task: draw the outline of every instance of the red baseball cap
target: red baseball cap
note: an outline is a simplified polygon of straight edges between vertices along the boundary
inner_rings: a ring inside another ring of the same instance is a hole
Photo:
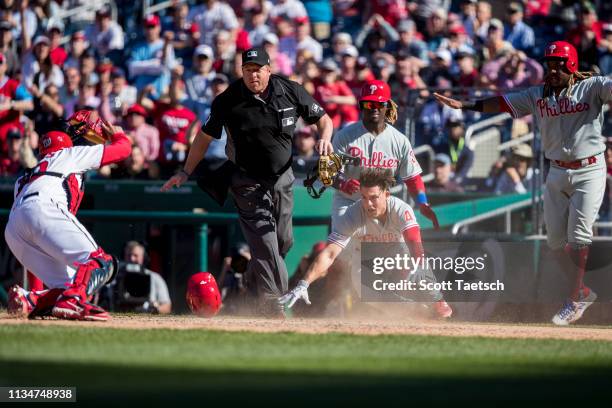
[[[301,17],[296,17],[294,20],[296,24],[301,25],[301,24],[305,24],[309,23],[309,19],[308,16],[299,16]]]
[[[142,116],[147,116],[147,112],[145,108],[142,105],[138,104],[134,104],[128,108],[127,113],[128,115],[134,113],[138,114]]]
[[[367,82],[362,88],[361,92],[360,101],[365,101],[386,102],[391,99],[391,94],[390,89],[388,84],[383,81],[377,80],[373,80]]]
[[[148,27],[159,26],[160,24],[160,19],[157,15],[153,14],[149,14],[151,15],[147,15],[144,19],[144,25]]]

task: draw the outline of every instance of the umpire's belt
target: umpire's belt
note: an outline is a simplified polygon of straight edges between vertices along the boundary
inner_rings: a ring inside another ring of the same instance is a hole
[[[568,162],[557,160],[553,160],[554,164],[560,167],[568,169],[578,169],[593,164],[597,162],[596,156],[593,156],[579,160]]]

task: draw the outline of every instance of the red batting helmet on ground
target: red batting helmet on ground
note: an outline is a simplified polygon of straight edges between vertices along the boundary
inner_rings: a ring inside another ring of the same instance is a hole
[[[565,61],[565,66],[570,73],[575,73],[578,69],[578,55],[576,50],[573,45],[567,42],[563,41],[556,41],[551,43],[546,47],[544,55],[544,60],[555,59],[561,59]]]
[[[373,80],[367,82],[362,88],[361,92],[360,101],[365,101],[386,102],[391,99],[391,92],[388,84],[383,81],[377,80]]]
[[[194,314],[205,317],[213,317],[219,310],[222,304],[221,297],[216,281],[210,273],[206,272],[199,272],[190,277],[187,287],[186,300],[189,307]]]
[[[49,131],[43,136],[41,140],[40,155],[43,156],[65,148],[72,147],[73,145],[71,138],[66,133],[59,131]]]

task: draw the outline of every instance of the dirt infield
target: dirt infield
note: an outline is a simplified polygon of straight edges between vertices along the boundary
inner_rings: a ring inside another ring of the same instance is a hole
[[[111,321],[103,323],[63,321],[50,319],[46,320],[36,320],[16,319],[3,312],[0,315],[0,325],[13,324],[102,327],[130,329],[203,329],[233,331],[274,332],[288,332],[316,334],[321,333],[340,333],[364,335],[420,335],[443,336],[472,336],[502,338],[523,338],[612,341],[612,328],[587,326],[579,327],[559,327],[544,325],[493,324],[461,322],[441,322],[428,320],[416,321],[361,319],[304,319],[296,318],[284,320],[270,320],[255,318],[229,317],[217,317],[210,319],[181,315],[171,316],[115,315]]]

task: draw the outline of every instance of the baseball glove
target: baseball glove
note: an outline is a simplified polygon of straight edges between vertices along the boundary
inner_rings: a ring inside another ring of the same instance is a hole
[[[107,140],[102,129],[102,121],[97,112],[89,110],[79,110],[69,117],[67,121],[67,133],[72,137],[74,144],[84,144],[89,145],[104,144]]]
[[[308,194],[312,197],[316,199],[320,198],[326,188],[332,185],[345,164],[354,163],[357,158],[336,153],[332,153],[328,155],[322,155],[313,169],[311,173],[309,173],[304,181],[304,185],[307,189]],[[314,183],[318,180],[324,185],[318,190],[314,187]]]

